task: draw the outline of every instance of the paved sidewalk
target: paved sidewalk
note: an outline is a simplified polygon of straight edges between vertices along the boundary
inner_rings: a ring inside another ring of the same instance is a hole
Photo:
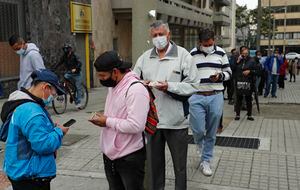
[[[197,155],[196,146],[191,144],[188,151],[188,190],[214,190],[218,189],[229,190],[261,189],[296,190],[300,190],[300,123],[299,119],[281,119],[279,115],[276,119],[264,116],[264,113],[254,115],[256,120],[253,122],[246,120],[244,111],[240,121],[234,121],[233,107],[226,103],[224,109],[224,115],[225,119],[229,120],[229,125],[225,129],[221,135],[223,136],[246,137],[253,137],[258,138],[262,141],[258,150],[252,149],[221,147],[217,146],[215,149],[215,156],[213,162],[214,175],[210,177],[203,176],[199,170],[199,156]],[[59,150],[57,164],[58,174],[52,184],[52,189],[57,190],[107,190],[108,188],[103,167],[103,163],[98,144],[99,138],[100,128],[94,126],[87,121],[91,112],[96,111],[103,110],[106,92],[105,88],[93,89],[90,95],[90,100],[87,110],[76,111],[74,105],[69,105],[67,113],[59,116],[53,115],[54,120],[58,120],[62,123],[71,118],[75,118],[78,122],[71,129],[64,142],[65,145]],[[278,91],[278,99],[266,98],[259,98],[262,104],[300,104],[300,82],[292,83],[286,82],[286,89]],[[166,167],[166,174],[167,178],[166,189],[170,190],[174,189],[174,173],[172,169],[172,163],[169,151],[166,147],[167,162]],[[3,158],[3,153],[1,153],[1,161]],[[253,105],[253,110],[257,108]]]

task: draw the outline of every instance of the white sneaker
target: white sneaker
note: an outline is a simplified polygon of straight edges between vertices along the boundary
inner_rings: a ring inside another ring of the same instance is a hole
[[[206,161],[202,161],[200,164],[200,168],[202,172],[205,176],[211,176],[213,173],[210,166],[210,163]]]
[[[82,106],[79,102],[79,104],[77,104],[74,106],[78,109],[81,109],[81,105]]]

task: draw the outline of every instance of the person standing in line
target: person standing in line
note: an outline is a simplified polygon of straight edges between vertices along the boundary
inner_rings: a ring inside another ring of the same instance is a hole
[[[277,93],[277,86],[279,74],[280,67],[283,63],[283,60],[281,56],[280,55],[278,50],[275,50],[274,54],[268,57],[265,63],[265,70],[266,70],[268,74],[267,78],[267,82],[265,91],[264,96],[265,98],[268,97],[271,88],[271,93],[272,98],[277,98],[276,91]],[[272,86],[272,90],[271,87],[271,85]]]
[[[187,170],[186,172],[188,143],[187,139],[188,135],[188,127],[187,116],[184,110],[186,110],[185,104],[178,99],[180,95],[184,96],[193,94],[197,90],[192,86],[196,85],[198,81],[196,65],[191,63],[191,56],[187,50],[177,45],[170,40],[171,36],[168,24],[162,21],[155,21],[150,27],[150,33],[154,47],[140,55],[133,70],[143,79],[145,83],[152,87],[153,92],[156,98],[154,103],[157,109],[159,121],[156,133],[152,136],[148,137],[149,144],[147,148],[149,171],[150,190],[160,190],[165,188],[165,172],[166,167],[165,152],[165,146],[167,142],[171,154],[175,176],[175,190],[187,190]]]
[[[14,51],[20,56],[20,73],[18,85],[18,89],[22,89],[20,88],[23,87],[26,89],[30,88],[32,80],[31,76],[32,72],[36,71],[37,70],[45,69],[44,63],[38,47],[33,43],[27,43],[18,35],[12,35],[9,39],[9,44]]]
[[[211,163],[213,156],[214,145],[216,140],[216,133],[219,126],[223,110],[224,101],[222,92],[224,88],[223,81],[229,80],[231,78],[232,74],[227,56],[223,49],[215,45],[215,40],[214,32],[209,29],[204,29],[199,34],[199,47],[195,47],[191,52],[192,58],[192,65],[197,65],[198,71],[198,75],[200,78],[200,82],[197,87],[197,93],[193,94],[189,99],[190,110],[190,122],[193,133],[195,143],[198,146],[200,155],[200,171],[206,176],[211,176],[213,173],[211,167]]]
[[[285,85],[285,82],[286,70],[288,66],[288,62],[285,56],[283,58],[283,63],[280,67],[279,73],[278,86],[280,88],[284,89]]]
[[[236,113],[235,120],[240,120],[240,113],[242,105],[243,98],[245,97],[247,110],[247,120],[253,121],[254,119],[252,116],[252,95],[255,89],[255,77],[258,73],[257,66],[256,67],[257,63],[256,64],[255,59],[250,57],[248,48],[245,48],[245,49],[241,51],[241,56],[240,61],[236,63],[233,67],[233,72],[236,77],[235,85],[236,91],[236,98],[235,111]]]
[[[103,153],[104,166],[106,177],[108,181],[110,190],[144,190],[144,185],[145,165],[146,155],[145,142],[143,137],[143,133],[145,126],[149,108],[149,95],[148,91],[142,83],[132,84],[139,80],[138,76],[130,70],[132,64],[127,62],[122,61],[116,51],[107,51],[100,55],[96,60],[94,64],[97,72],[97,76],[103,86],[108,87],[108,92],[106,100],[104,113],[96,113],[89,121],[103,129],[100,138],[100,148]]]
[[[297,68],[298,59],[297,56],[294,60],[290,60],[289,63],[289,70],[290,78],[289,82],[292,82],[292,78],[294,78],[293,82],[297,81],[296,80],[296,76]]]

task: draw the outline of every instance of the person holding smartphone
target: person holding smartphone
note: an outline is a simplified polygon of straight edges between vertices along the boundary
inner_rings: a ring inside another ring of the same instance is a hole
[[[149,109],[149,93],[142,83],[132,84],[139,80],[137,75],[130,70],[132,64],[121,60],[116,51],[109,51],[100,55],[94,63],[100,83],[104,86],[108,87],[108,92],[106,100],[104,113],[97,113],[88,120],[97,126],[101,127],[102,131],[100,138],[100,148],[103,153],[104,166],[105,172],[109,185],[109,189],[114,190],[122,189],[131,190],[144,190],[143,184],[145,171],[146,150],[144,145],[143,134]]]
[[[52,102],[54,96],[61,95],[65,93],[63,89],[60,85],[58,77],[52,72],[47,69],[33,72],[31,76],[33,81],[31,86],[28,90],[23,88],[14,92],[10,95],[8,100],[3,106],[1,114],[1,119],[6,118],[12,113],[6,144],[3,169],[11,183],[13,190],[31,190],[35,189],[44,190],[50,190],[50,182],[56,175],[56,169],[55,154],[62,144],[62,137],[68,132],[68,128],[53,123],[50,115],[44,107],[48,105]]]
[[[193,133],[195,144],[197,144],[199,149],[200,163],[200,171],[206,176],[210,176],[213,174],[210,163],[213,157],[213,151],[216,138],[216,133],[219,126],[223,110],[224,101],[222,93],[224,89],[223,82],[229,80],[231,77],[232,73],[227,55],[223,49],[215,45],[214,31],[208,29],[204,29],[199,34],[199,46],[194,48],[191,52],[193,65],[197,65],[198,71],[197,75],[201,78],[197,87],[198,92],[193,95],[189,98],[190,110],[190,122]]]

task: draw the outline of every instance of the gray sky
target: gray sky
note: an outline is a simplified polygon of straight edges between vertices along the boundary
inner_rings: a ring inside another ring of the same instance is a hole
[[[246,4],[248,9],[252,9],[256,8],[258,3],[257,0],[236,0],[236,3],[239,5],[245,5]]]

